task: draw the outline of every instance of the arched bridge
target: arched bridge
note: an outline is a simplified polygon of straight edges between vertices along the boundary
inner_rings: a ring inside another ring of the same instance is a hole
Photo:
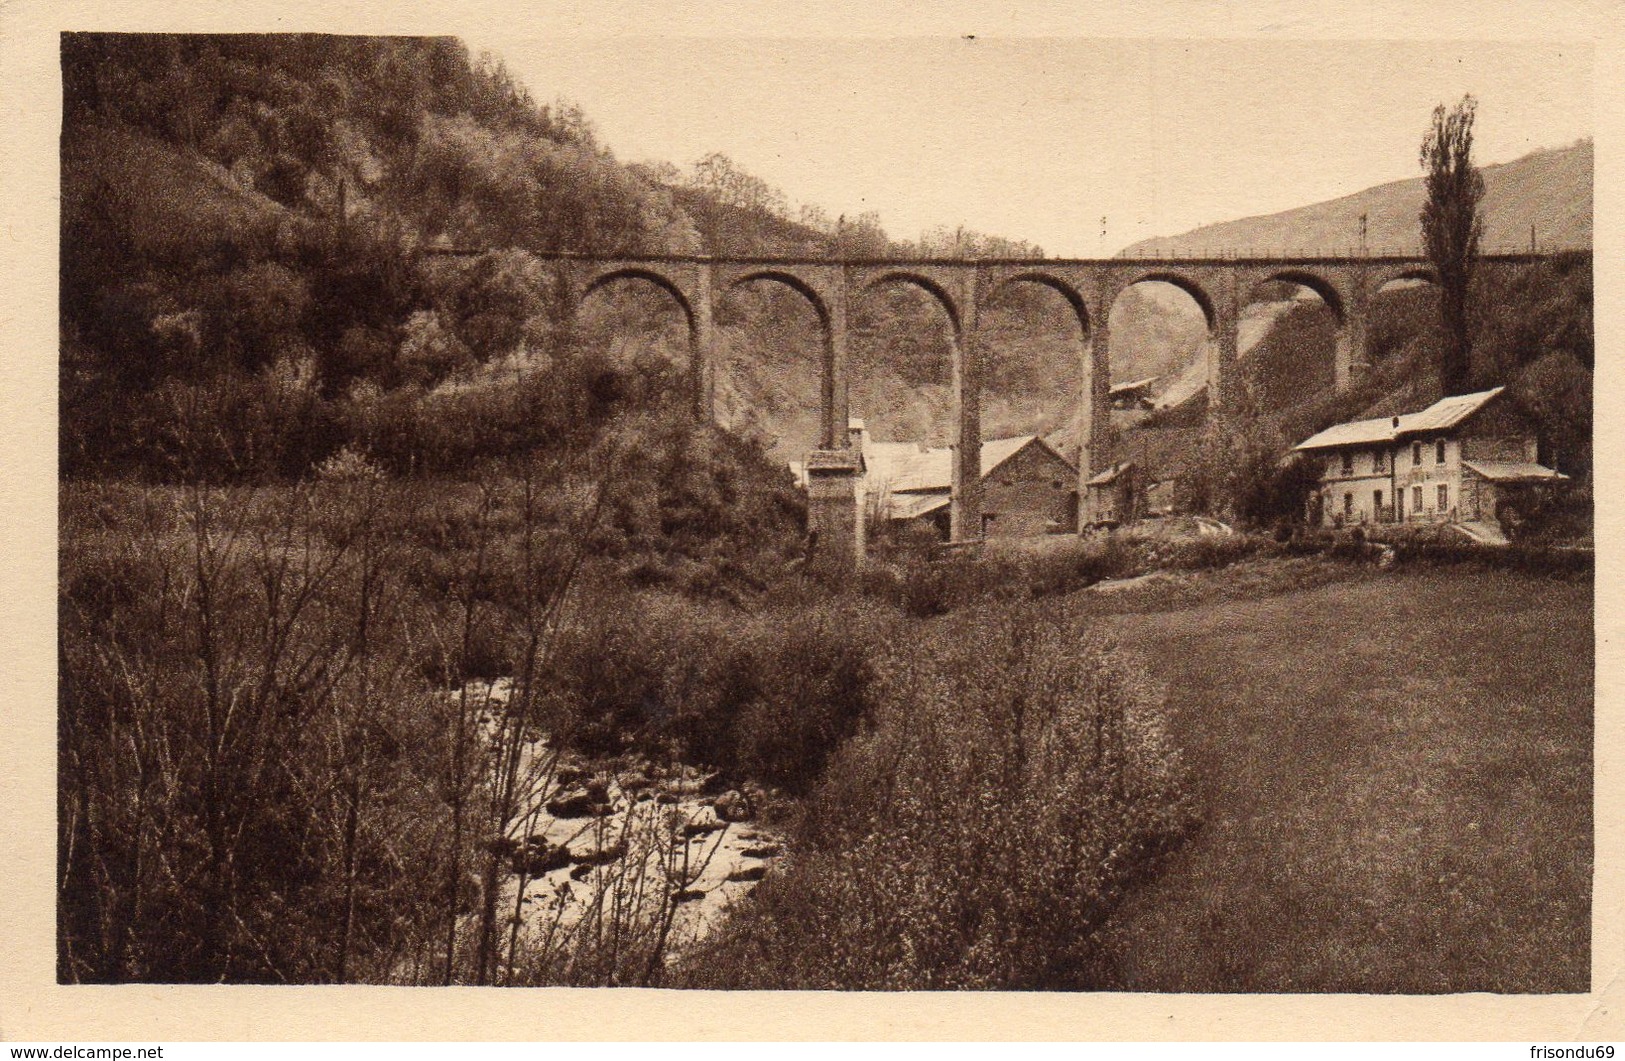
[[[1209,415],[1222,420],[1234,410],[1239,384],[1236,361],[1239,317],[1259,285],[1273,281],[1302,285],[1320,296],[1337,320],[1336,387],[1347,387],[1366,363],[1367,320],[1371,299],[1385,284],[1402,279],[1434,279],[1426,258],[1399,256],[924,260],[689,256],[607,257],[579,254],[541,255],[560,264],[573,305],[601,286],[623,278],[643,279],[669,293],[685,315],[690,337],[694,409],[701,419],[712,416],[714,348],[713,304],[731,287],[768,280],[795,290],[813,306],[822,331],[821,449],[808,467],[840,470],[847,445],[847,307],[852,298],[873,287],[899,282],[922,288],[942,306],[951,328],[955,455],[951,512],[952,537],[959,541],[979,535],[981,352],[978,333],[979,311],[1003,286],[1020,283],[1040,284],[1058,292],[1074,310],[1082,372],[1079,399],[1085,425],[1079,461],[1079,486],[1108,462],[1103,444],[1109,420],[1109,308],[1129,286],[1148,281],[1167,282],[1187,292],[1201,309],[1207,325]],[[1547,256],[1530,253],[1484,255],[1480,260],[1484,270],[1520,269]],[[837,503],[839,525],[853,518]],[[827,515],[815,514],[814,525],[827,522]]]

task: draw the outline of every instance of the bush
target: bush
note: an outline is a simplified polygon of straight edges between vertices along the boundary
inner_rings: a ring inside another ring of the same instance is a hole
[[[1020,563],[1015,558],[990,553],[981,555],[954,554],[941,559],[916,558],[901,569],[899,578],[891,587],[894,601],[909,617],[924,618],[947,614],[972,602],[1015,592],[1020,582]]]
[[[717,988],[872,989],[1076,989],[1094,986],[1104,954],[1100,931],[1126,888],[1151,871],[1157,855],[1179,842],[1194,821],[1180,766],[1162,732],[1155,693],[1142,674],[1123,668],[1091,644],[1086,631],[1046,617],[1034,604],[932,623],[917,641],[888,652],[880,662],[875,723],[840,752],[804,812],[789,869],[756,890],[752,902],[675,970],[676,984]]]
[[[1594,571],[1595,555],[1591,549],[1549,547],[1515,543],[1508,546],[1495,546],[1463,541],[1453,543],[1403,542],[1394,545],[1396,562],[1403,565],[1451,565],[1466,564],[1484,568],[1508,569],[1543,575],[1556,576],[1590,575]]]
[[[809,790],[829,757],[872,710],[875,652],[886,640],[894,618],[861,597],[831,598],[821,594],[805,599],[770,602],[749,613],[722,602],[695,600],[664,592],[629,593],[605,588],[591,594],[561,629],[551,660],[554,710],[563,738],[587,752],[605,754],[630,749],[669,755],[800,793]]]
[[[1339,560],[1374,561],[1381,557],[1385,549],[1392,550],[1394,564],[1405,566],[1468,565],[1488,569],[1508,569],[1543,575],[1560,576],[1587,574],[1594,570],[1594,551],[1588,548],[1556,546],[1531,542],[1518,542],[1505,546],[1488,545],[1468,540],[1449,524],[1410,524],[1402,525],[1376,525],[1355,529],[1357,535],[1316,531],[1297,536],[1280,548],[1290,556],[1325,555]]]
[[[426,937],[433,919],[422,889],[449,857],[436,763],[421,750],[437,743],[437,694],[412,679],[424,603],[407,588],[371,520],[388,499],[378,484],[335,484],[300,490],[155,490],[116,486],[64,488],[61,505],[61,679],[59,725],[59,976],[63,981],[306,982],[390,978],[402,949]]]
[[[1027,585],[1031,596],[1040,597],[1071,592],[1110,578],[1139,573],[1142,568],[1143,550],[1133,545],[1123,536],[1115,534],[1100,538],[1077,541],[1031,556],[1026,573]]]
[[[949,614],[973,603],[1046,597],[1073,592],[1108,579],[1128,578],[1159,570],[1202,570],[1226,566],[1277,546],[1265,537],[1245,534],[1205,535],[1167,539],[1130,529],[1106,535],[1051,543],[1032,549],[988,546],[980,555],[958,555],[933,561],[916,560],[903,566],[865,573],[859,583],[865,592],[896,604],[908,615],[922,618]]]

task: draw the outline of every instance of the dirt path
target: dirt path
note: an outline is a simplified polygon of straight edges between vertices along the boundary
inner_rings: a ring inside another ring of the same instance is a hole
[[[1505,574],[1446,572],[1393,575],[1253,600],[1227,601],[1176,611],[1106,617],[1100,622],[1168,685],[1173,734],[1194,768],[1206,824],[1156,880],[1131,897],[1114,923],[1113,937],[1122,947],[1115,988],[1139,991],[1581,991],[1589,989],[1593,671],[1591,586]]]

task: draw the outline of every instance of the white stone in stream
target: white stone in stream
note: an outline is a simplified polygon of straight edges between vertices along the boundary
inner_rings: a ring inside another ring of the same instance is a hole
[[[683,835],[688,837],[707,836],[724,828],[727,823],[720,818],[713,807],[701,806],[692,812],[684,823],[682,829]]]
[[[714,807],[715,813],[723,820],[733,822],[745,821],[752,817],[752,809],[750,801],[738,790],[730,790],[717,797]]]

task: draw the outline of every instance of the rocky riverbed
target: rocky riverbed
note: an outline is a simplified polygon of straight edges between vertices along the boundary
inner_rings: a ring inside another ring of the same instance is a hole
[[[785,850],[781,831],[767,823],[779,795],[752,784],[731,785],[718,775],[682,763],[658,763],[636,754],[596,760],[553,749],[540,735],[523,748],[519,807],[500,846],[509,872],[499,900],[520,919],[516,950],[544,962],[572,952],[586,940],[600,941],[607,935],[672,954],[707,934],[771,871]],[[480,691],[493,705],[507,700],[507,682]]]

